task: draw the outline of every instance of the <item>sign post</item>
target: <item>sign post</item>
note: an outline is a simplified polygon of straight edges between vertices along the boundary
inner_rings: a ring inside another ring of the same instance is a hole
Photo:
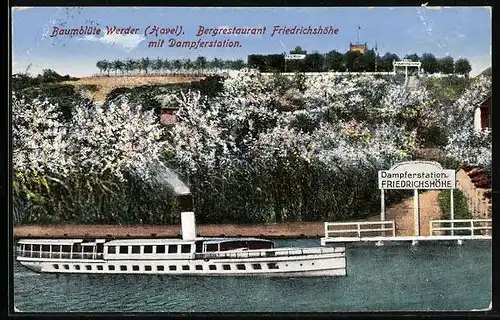
[[[450,191],[450,220],[454,220],[454,193],[452,188]],[[451,222],[451,228],[452,228],[451,233],[452,237],[454,234],[454,224],[455,223]]]
[[[420,234],[420,225],[419,206],[419,198],[418,189],[414,189],[414,231],[416,236],[419,236]]]
[[[408,161],[399,163],[393,166],[388,170],[379,170],[378,175],[379,189],[381,189],[381,220],[385,220],[385,204],[384,189],[414,189],[414,231],[416,236],[420,236],[420,222],[419,199],[418,189],[451,189],[451,198],[450,202],[451,210],[450,220],[454,220],[454,213],[453,190],[456,186],[456,174],[455,170],[449,170],[443,169],[439,163],[431,161]]]

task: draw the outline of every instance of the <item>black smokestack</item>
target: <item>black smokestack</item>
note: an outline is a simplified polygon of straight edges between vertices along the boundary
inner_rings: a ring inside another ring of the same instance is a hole
[[[179,203],[181,211],[182,212],[192,212],[193,210],[193,198],[191,193],[187,193],[189,194],[183,194],[178,196]]]

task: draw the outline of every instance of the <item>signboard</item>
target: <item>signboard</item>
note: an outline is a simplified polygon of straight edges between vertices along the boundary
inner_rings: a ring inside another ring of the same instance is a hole
[[[393,65],[398,66],[410,66],[419,67],[421,66],[421,62],[417,62],[405,60],[401,61],[397,61],[393,62]]]
[[[288,54],[286,55],[285,56],[285,60],[300,60],[305,59],[306,55],[307,54]]]
[[[402,162],[395,165],[388,170],[379,170],[378,175],[379,189],[452,189],[456,188],[456,174],[455,170],[444,170],[439,163],[428,161],[410,161],[408,162]]]

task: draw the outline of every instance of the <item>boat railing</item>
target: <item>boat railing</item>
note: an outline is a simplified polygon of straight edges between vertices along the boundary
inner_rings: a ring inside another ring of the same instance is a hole
[[[195,253],[195,259],[220,259],[245,258],[268,257],[278,257],[299,256],[320,254],[337,253],[345,252],[345,247],[334,247],[332,248],[309,248],[287,249],[275,249],[253,250],[246,250],[214,252],[202,253]]]
[[[17,250],[17,257],[37,258],[58,259],[79,259],[94,260],[98,260],[103,259],[103,253],[77,253],[55,252],[34,251],[26,250]]]

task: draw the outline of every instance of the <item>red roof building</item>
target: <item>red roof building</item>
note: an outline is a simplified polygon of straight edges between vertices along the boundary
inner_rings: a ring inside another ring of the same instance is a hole
[[[476,131],[480,131],[484,130],[489,129],[491,130],[492,124],[491,114],[492,104],[492,97],[491,92],[486,99],[480,104],[476,107],[474,115],[474,128]]]

